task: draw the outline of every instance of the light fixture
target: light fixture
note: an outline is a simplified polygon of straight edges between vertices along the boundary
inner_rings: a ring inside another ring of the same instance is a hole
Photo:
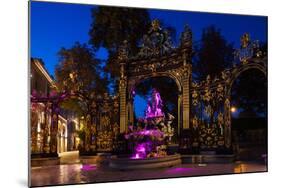
[[[232,113],[235,113],[237,109],[235,107],[231,107],[231,109],[230,109]]]

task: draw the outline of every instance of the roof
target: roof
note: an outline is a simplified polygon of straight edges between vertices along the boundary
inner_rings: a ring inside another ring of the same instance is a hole
[[[35,58],[31,58],[31,63],[33,63],[44,76],[50,84],[52,87],[56,87],[55,83],[53,79],[48,72],[44,66],[44,64],[42,60],[43,59]]]

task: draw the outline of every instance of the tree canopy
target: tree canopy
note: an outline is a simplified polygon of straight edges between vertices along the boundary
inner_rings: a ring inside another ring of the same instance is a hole
[[[122,44],[124,40],[127,40],[127,43],[130,50],[130,54],[135,54],[138,50],[138,45],[143,35],[147,32],[150,25],[150,20],[149,13],[144,9],[125,8],[109,7],[104,7],[100,6],[100,7],[92,9],[92,22],[89,33],[90,37],[90,43],[94,49],[98,49],[102,47],[107,49],[109,54],[108,59],[104,67],[104,71],[109,74],[113,89],[116,89],[118,85],[117,82],[117,77],[119,77],[119,65],[116,63],[118,47]]]
[[[231,90],[232,92],[231,101],[232,99],[232,104],[241,110],[239,114],[239,117],[262,117],[266,116],[267,110],[266,112],[267,106],[267,83],[265,75],[259,70],[253,69],[242,73],[237,79],[232,86]]]
[[[55,74],[58,88],[61,92],[66,91],[70,93],[79,91],[80,94],[84,97],[82,102],[76,98],[72,99],[65,100],[62,104],[64,108],[73,110],[80,114],[85,113],[89,110],[90,102],[86,100],[91,97],[91,95],[95,95],[102,94],[107,91],[107,80],[101,76],[99,71],[100,67],[100,60],[96,59],[94,54],[92,50],[85,44],[75,43],[70,49],[62,48],[58,53],[60,62],[57,66],[55,70]]]
[[[199,44],[195,45],[195,49],[194,50],[195,54],[193,60],[193,72],[196,79],[201,80],[205,79],[207,75],[210,75],[212,79],[215,75],[220,75],[220,72],[226,68],[231,66],[233,61],[233,51],[234,53],[233,45],[227,42],[221,34],[220,30],[213,26],[209,26],[204,28],[202,32],[201,40],[200,40]]]
[[[150,18],[147,10],[142,9],[126,8],[108,7],[104,7],[100,6],[100,7],[92,9],[92,15],[93,21],[89,32],[90,38],[90,44],[92,44],[94,48],[104,47],[108,50],[110,54],[115,53],[118,47],[122,44],[124,40],[128,40],[128,46],[132,53],[136,52],[139,40],[140,40],[144,33],[146,33],[150,24]]]
[[[62,48],[58,53],[60,62],[57,66],[55,72],[56,80],[58,84],[60,90],[66,90],[68,91],[73,90],[77,90],[79,86],[79,91],[83,91],[86,93],[91,93],[94,91],[98,94],[103,94],[106,90],[106,79],[101,77],[101,74],[99,73],[100,65],[100,60],[96,59],[94,54],[92,50],[85,44],[75,43],[70,49]]]

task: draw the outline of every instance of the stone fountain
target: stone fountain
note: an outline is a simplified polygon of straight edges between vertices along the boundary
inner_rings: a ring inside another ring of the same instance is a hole
[[[109,163],[109,167],[112,168],[125,170],[134,169],[156,168],[163,167],[168,167],[180,164],[181,162],[181,158],[179,154],[171,155],[167,155],[166,149],[167,145],[170,141],[174,131],[171,125],[174,118],[170,113],[165,118],[165,114],[162,109],[163,105],[161,97],[159,92],[153,88],[151,98],[148,99],[147,107],[145,113],[145,117],[138,119],[137,125],[133,125],[129,126],[128,132],[125,136],[129,144],[129,149],[131,152],[131,156],[127,158],[114,158],[110,159]]]

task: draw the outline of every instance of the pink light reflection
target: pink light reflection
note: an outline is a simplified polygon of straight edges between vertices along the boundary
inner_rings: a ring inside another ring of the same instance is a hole
[[[98,168],[94,165],[84,164],[86,165],[83,164],[81,168],[81,170],[86,171],[96,170]]]
[[[140,157],[138,153],[137,153],[132,157],[130,158],[132,159],[139,159]]]
[[[174,168],[172,168],[167,170],[166,172],[169,173],[174,174],[178,173],[182,173],[187,172],[192,170],[192,168],[178,167]]]

